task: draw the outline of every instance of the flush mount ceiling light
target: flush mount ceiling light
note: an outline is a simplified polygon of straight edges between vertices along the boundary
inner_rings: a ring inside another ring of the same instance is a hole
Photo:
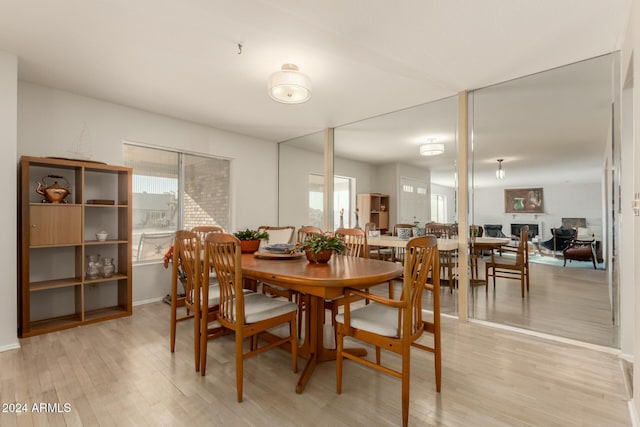
[[[502,168],[502,163],[504,159],[497,159],[498,163],[498,168],[496,171],[496,178],[499,179],[504,179],[505,175],[505,171]]]
[[[300,72],[298,67],[294,64],[284,64],[280,71],[273,73],[269,79],[269,96],[274,100],[281,103],[294,104],[303,103],[307,101],[311,98],[311,82],[308,76]]]
[[[444,144],[440,143],[428,143],[430,144],[425,144],[420,146],[419,149],[420,155],[425,156],[430,156],[439,155],[443,153],[444,153]]]

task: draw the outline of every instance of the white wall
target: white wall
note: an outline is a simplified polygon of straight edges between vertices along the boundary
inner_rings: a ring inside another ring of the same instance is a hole
[[[92,159],[118,165],[122,164],[122,143],[126,140],[197,153],[219,156],[231,159],[231,222],[233,230],[244,227],[276,223],[276,144],[180,120],[25,82],[18,82],[18,155],[12,157],[11,175],[15,180],[15,161],[19,155],[46,156],[71,156],[67,152],[71,145],[78,142],[83,125],[88,131],[87,141],[92,154]],[[169,271],[158,264],[133,267],[133,302],[160,298],[169,292]]]
[[[509,236],[511,223],[537,223],[541,225],[540,238],[545,240],[551,238],[551,228],[559,227],[562,223],[562,217],[575,217],[586,218],[587,225],[598,240],[602,240],[602,208],[600,183],[580,184],[569,184],[565,183],[543,187],[545,214],[513,214],[504,212],[504,187],[480,188],[474,190],[474,215],[473,222],[478,225],[491,224],[503,224],[503,232]]]
[[[17,77],[18,61],[15,55],[0,51],[0,144],[2,151],[0,158],[0,179],[7,194],[7,203],[4,209],[0,209],[0,222],[5,225],[0,246],[0,257],[3,261],[3,279],[0,283],[0,351],[19,347],[17,336],[17,240],[17,162],[17,94],[18,88]]]
[[[634,64],[633,57],[637,59],[640,52],[640,5],[637,0],[633,0],[623,46],[621,50],[621,84],[634,92],[632,95],[628,94],[622,96],[623,108],[631,106],[624,101],[630,96],[636,98],[632,113],[622,111],[622,117],[632,121],[631,130],[622,122],[622,146],[632,144],[633,162],[633,180],[622,180],[622,194],[630,194],[640,191],[640,133],[638,126],[640,126],[640,107],[637,102],[638,89],[634,87],[640,85],[640,64]],[[621,234],[623,247],[634,247],[633,251],[621,253],[623,270],[621,288],[621,298],[633,298],[633,314],[622,313],[621,322],[623,353],[629,353],[628,343],[633,342],[632,352],[634,361],[640,360],[640,326],[640,309],[640,292],[634,292],[640,277],[640,264],[637,259],[640,250],[640,217],[633,217],[633,226],[625,229]],[[637,395],[640,390],[640,369],[634,365],[633,374],[633,386],[634,394],[631,407],[632,425],[640,425],[640,399]],[[628,209],[629,200],[622,200],[623,208]],[[626,186],[632,186],[631,192],[626,190]],[[623,303],[622,310],[628,306]],[[626,74],[632,68],[631,75]],[[623,148],[627,153],[628,149]]]
[[[279,225],[293,225],[298,227],[309,224],[309,173],[318,174],[324,176],[324,155],[319,153],[280,143],[280,157],[279,162],[280,174],[279,203],[280,207],[279,220]]]

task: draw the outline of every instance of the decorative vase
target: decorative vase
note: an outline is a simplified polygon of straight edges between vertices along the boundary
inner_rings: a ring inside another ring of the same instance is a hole
[[[100,255],[89,255],[87,256],[86,279],[95,279],[99,278],[101,266],[100,261]]]
[[[104,278],[108,278],[112,277],[115,270],[115,267],[113,263],[113,259],[111,258],[103,258],[102,267],[102,275]]]
[[[325,250],[318,253],[314,253],[310,251],[305,251],[306,256],[307,260],[311,263],[321,264],[325,264],[328,263],[331,258],[333,252],[329,250]]]
[[[344,228],[344,224],[343,217],[341,214],[340,217],[339,228]]]
[[[524,198],[514,198],[514,210],[523,210],[525,207],[524,202]]]
[[[241,247],[241,252],[244,253],[252,253],[256,252],[259,248],[260,244],[260,240],[258,239],[254,239],[256,240],[242,240],[240,241]]]

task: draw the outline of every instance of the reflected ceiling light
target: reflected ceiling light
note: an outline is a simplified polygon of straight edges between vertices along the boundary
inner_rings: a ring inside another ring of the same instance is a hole
[[[439,155],[443,153],[444,153],[444,144],[440,143],[427,143],[429,144],[424,144],[419,147],[419,149],[420,155],[425,156],[430,156]]]
[[[269,96],[274,100],[281,103],[294,104],[303,103],[307,101],[311,98],[311,82],[308,76],[300,72],[298,67],[294,64],[284,64],[280,71],[274,73],[270,76],[268,85],[269,89]]]
[[[499,179],[504,179],[505,177],[505,172],[502,168],[502,163],[504,159],[497,159],[498,163],[498,168],[496,171],[496,178]]]

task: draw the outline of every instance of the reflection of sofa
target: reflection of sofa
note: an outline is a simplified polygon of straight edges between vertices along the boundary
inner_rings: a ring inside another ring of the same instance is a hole
[[[484,224],[484,235],[487,237],[507,237],[502,231],[502,227],[504,227],[500,224]]]
[[[557,228],[551,228],[552,238],[546,241],[538,243],[540,246],[551,251],[556,252],[560,252],[567,248],[572,240],[576,238],[577,233],[576,229],[570,228],[561,227]]]

